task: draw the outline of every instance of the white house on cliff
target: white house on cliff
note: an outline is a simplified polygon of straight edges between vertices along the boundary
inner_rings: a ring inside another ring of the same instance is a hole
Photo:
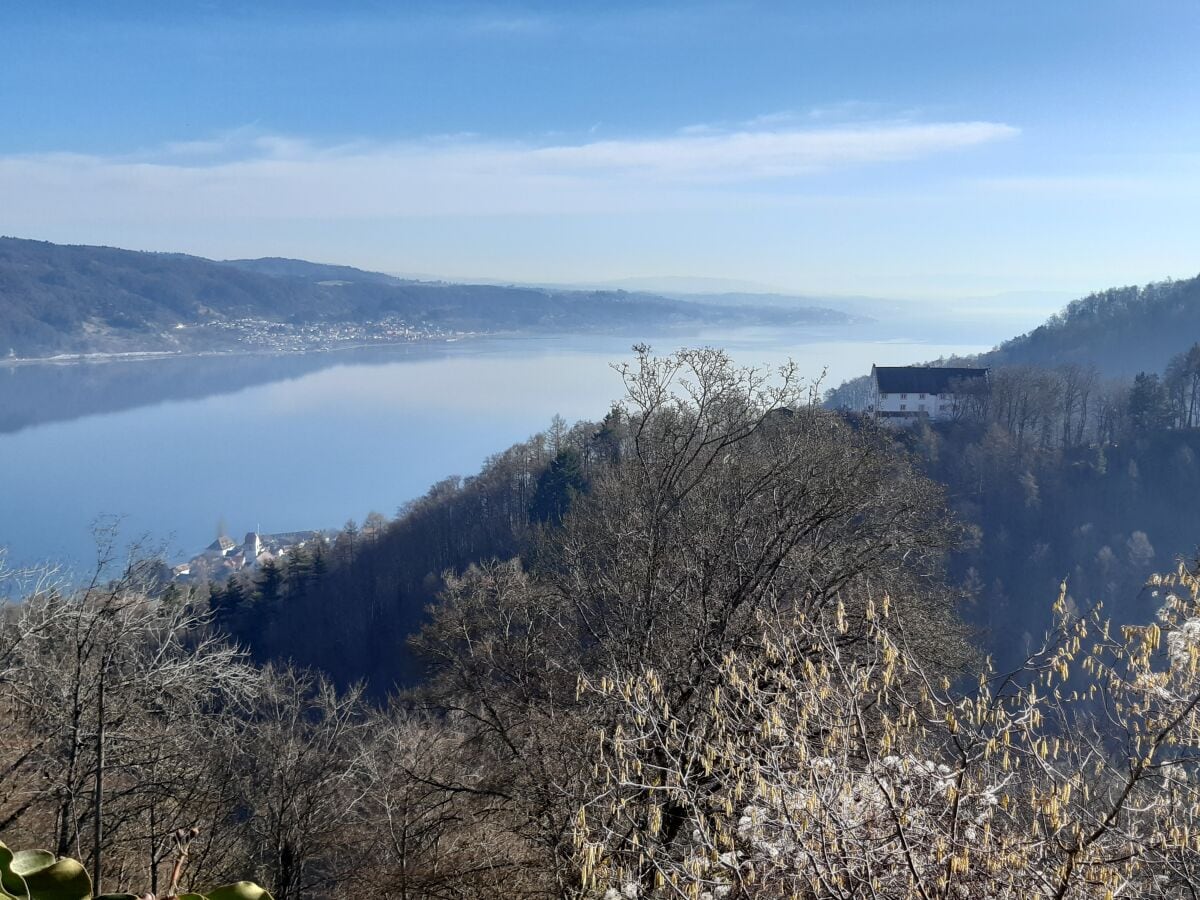
[[[922,419],[934,421],[950,421],[962,418],[989,389],[989,368],[885,367],[873,366],[869,410],[875,419],[885,424],[908,425]]]

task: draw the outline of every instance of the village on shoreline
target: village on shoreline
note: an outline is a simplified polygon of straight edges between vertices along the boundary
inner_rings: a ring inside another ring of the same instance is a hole
[[[249,355],[278,355],[298,353],[328,352],[429,342],[452,342],[480,336],[479,333],[447,329],[424,322],[411,324],[394,317],[388,317],[377,321],[297,324],[249,318],[188,325],[179,323],[169,332],[154,336],[152,340],[168,346],[163,349],[102,350],[33,357],[18,356],[13,350],[0,358],[0,366],[56,365]]]

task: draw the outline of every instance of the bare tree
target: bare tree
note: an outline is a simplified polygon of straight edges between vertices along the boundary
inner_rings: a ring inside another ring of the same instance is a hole
[[[597,735],[595,793],[576,816],[576,856],[583,896],[620,897],[1039,898],[1191,897],[1200,886],[1195,765],[1200,759],[1200,694],[1195,677],[1200,658],[1200,578],[1184,569],[1154,582],[1166,596],[1158,623],[1115,629],[1096,611],[1082,618],[1071,613],[1064,585],[1055,634],[1015,673],[984,672],[973,689],[959,692],[924,667],[908,648],[901,612],[882,595],[868,608],[868,649],[847,657],[841,637],[853,624],[840,615],[800,616],[786,623],[765,623],[760,647],[731,654],[718,664],[724,680],[708,698],[716,728],[699,741],[689,733],[690,720],[671,707],[658,671],[646,666],[624,681],[590,681],[583,687],[625,711],[618,724]],[[671,807],[683,809],[685,841],[664,841]]]
[[[581,889],[571,836],[581,799],[590,788],[587,736],[598,723],[614,724],[612,707],[588,693],[577,697],[579,678],[617,683],[649,665],[659,673],[666,702],[689,722],[688,732],[699,747],[713,734],[708,702],[724,656],[758,640],[762,617],[805,614],[860,605],[863,586],[877,578],[892,583],[896,604],[920,610],[931,626],[912,638],[920,653],[951,668],[967,657],[954,627],[949,595],[938,587],[942,554],[953,538],[935,488],[911,472],[881,435],[851,430],[837,415],[820,410],[789,368],[775,374],[735,368],[720,351],[685,351],[659,359],[643,351],[634,365],[621,370],[627,382],[618,464],[596,474],[589,494],[578,498],[560,528],[544,531],[530,570],[516,562],[478,567],[460,577],[448,576],[446,591],[419,643],[435,667],[425,697],[463,728],[462,756],[450,756],[438,784],[449,793],[473,793],[503,804],[511,834],[524,840],[544,878],[539,890],[566,895]],[[668,807],[660,840],[674,844],[685,838],[683,812]],[[861,634],[846,633],[847,654]]]
[[[133,553],[113,578],[104,577],[112,557],[106,552],[88,584],[76,590],[42,584],[8,615],[0,642],[9,665],[0,686],[3,706],[22,729],[25,748],[9,765],[11,776],[24,778],[25,791],[4,816],[4,828],[42,830],[49,824],[44,813],[53,808],[53,844],[59,855],[75,855],[90,862],[93,882],[99,891],[106,874],[106,858],[115,848],[122,867],[145,847],[145,869],[154,884],[164,856],[160,843],[172,832],[213,813],[212,807],[178,802],[164,806],[160,799],[168,785],[187,791],[204,782],[197,774],[196,722],[202,716],[211,731],[218,713],[252,694],[258,677],[235,650],[208,633],[206,611],[181,595],[165,601],[151,594],[153,567]]]
[[[361,733],[366,726],[360,689],[339,694],[325,678],[288,669],[269,669],[264,672],[262,689],[236,740],[229,745],[227,764],[236,774],[246,820],[247,839],[265,883],[271,885],[276,900],[301,900],[306,897],[323,896],[358,870],[359,839],[349,826],[368,784],[362,750]]]

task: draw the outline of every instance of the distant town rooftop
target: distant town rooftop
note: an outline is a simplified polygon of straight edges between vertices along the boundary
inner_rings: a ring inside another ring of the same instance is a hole
[[[945,368],[912,366],[906,367],[893,367],[873,366],[872,373],[875,379],[877,390],[882,393],[944,394],[954,392],[955,386],[965,381],[987,377],[989,369],[962,367]]]

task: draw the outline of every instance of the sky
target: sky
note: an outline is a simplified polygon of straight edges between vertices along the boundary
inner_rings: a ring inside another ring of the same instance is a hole
[[[1200,273],[1200,5],[1193,0],[942,2],[509,3],[331,2],[35,2],[0,0],[0,233],[54,241],[188,252],[216,258],[289,256],[405,274],[461,279],[592,284],[657,277],[709,279],[790,292],[957,300],[1025,292],[1062,295]]]

